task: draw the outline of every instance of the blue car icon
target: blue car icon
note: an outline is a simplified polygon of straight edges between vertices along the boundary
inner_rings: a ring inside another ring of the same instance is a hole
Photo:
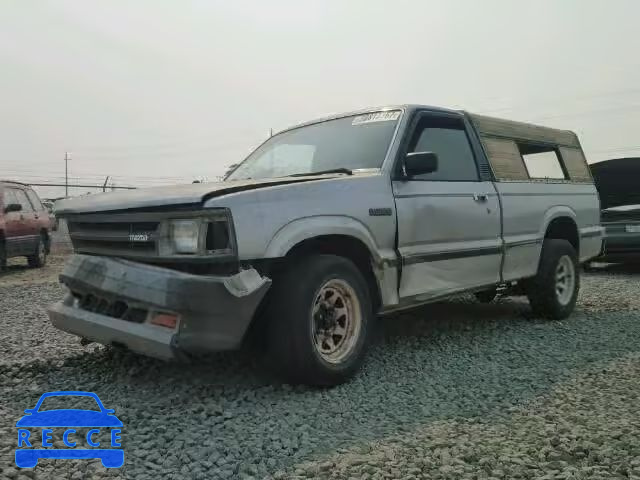
[[[18,428],[18,447],[15,452],[16,465],[21,468],[31,468],[35,466],[40,458],[65,459],[88,459],[99,458],[105,468],[117,468],[122,466],[124,462],[124,451],[121,447],[120,440],[120,428],[124,425],[114,414],[114,409],[106,409],[96,394],[91,392],[75,391],[59,391],[46,393],[41,396],[34,408],[25,410],[26,415],[21,418],[16,424]],[[76,409],[57,409],[40,411],[43,401],[48,398],[61,396],[90,397],[94,399],[100,410]],[[70,448],[47,448],[52,446],[52,432],[51,427],[62,427],[66,429],[63,436],[64,445]],[[86,436],[86,443],[90,446],[103,448],[74,448],[80,438],[75,429],[91,427]],[[100,431],[100,426],[110,429],[110,448],[105,448],[96,438]],[[30,438],[33,427],[41,429],[41,439]]]

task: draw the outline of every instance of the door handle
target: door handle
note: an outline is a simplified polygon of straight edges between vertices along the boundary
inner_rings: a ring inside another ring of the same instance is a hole
[[[482,194],[474,193],[473,196],[474,201],[479,202],[484,202],[488,201],[488,195],[486,194]]]

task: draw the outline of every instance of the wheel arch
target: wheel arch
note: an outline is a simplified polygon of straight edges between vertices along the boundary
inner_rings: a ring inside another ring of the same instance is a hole
[[[318,216],[300,218],[288,223],[279,229],[274,235],[267,246],[264,256],[266,258],[277,258],[284,257],[297,245],[306,240],[322,236],[335,235],[353,237],[366,246],[375,262],[380,260],[377,244],[372,233],[364,223],[352,217],[344,216]]]
[[[576,215],[574,211],[568,207],[557,207],[547,212],[545,220],[545,225],[543,233],[543,239],[556,239],[567,240],[574,248],[578,256],[580,255],[580,238]]]
[[[382,269],[382,259],[376,242],[370,230],[361,222],[355,218],[343,216],[319,216],[299,219],[284,226],[275,234],[268,246],[265,254],[265,258],[279,258],[284,260],[284,266],[303,255],[317,254],[331,254],[344,257],[352,261],[362,273],[370,289],[375,309],[379,308],[382,302],[382,293],[384,289],[379,278],[378,270]]]

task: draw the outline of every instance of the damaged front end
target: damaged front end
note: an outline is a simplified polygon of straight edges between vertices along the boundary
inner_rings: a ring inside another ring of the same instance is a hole
[[[130,209],[97,212],[67,209],[64,214],[75,253],[59,278],[69,291],[65,299],[49,308],[49,316],[54,326],[90,341],[122,346],[146,355],[167,359],[194,354],[234,349],[240,345],[255,312],[270,285],[270,280],[251,268],[243,269],[239,266],[232,215],[228,209],[174,206],[170,208]]]
[[[193,274],[124,259],[76,254],[68,262],[59,280],[70,290],[65,299],[51,307],[48,312],[51,322],[58,328],[86,339],[107,345],[118,345],[149,356],[165,359],[183,358],[188,355],[235,349],[239,347],[257,308],[269,287],[271,280],[262,276],[254,269],[241,270],[235,274],[215,276]]]

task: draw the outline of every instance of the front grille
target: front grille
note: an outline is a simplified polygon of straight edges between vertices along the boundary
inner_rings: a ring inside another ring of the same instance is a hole
[[[119,221],[112,215],[106,215],[102,218],[98,215],[94,215],[90,218],[84,219],[80,218],[68,219],[69,234],[75,251],[79,253],[95,254],[113,256],[132,256],[141,255],[147,257],[157,255],[157,244],[159,221]]]
[[[75,252],[81,254],[123,258],[196,274],[211,274],[221,271],[237,272],[238,263],[235,248],[232,223],[226,212],[220,209],[185,211],[168,210],[162,211],[116,211],[92,213],[69,214],[64,217],[68,226],[70,238]],[[196,255],[179,255],[172,251],[167,221],[182,218],[196,218],[203,222],[202,228],[205,236],[201,252]]]

